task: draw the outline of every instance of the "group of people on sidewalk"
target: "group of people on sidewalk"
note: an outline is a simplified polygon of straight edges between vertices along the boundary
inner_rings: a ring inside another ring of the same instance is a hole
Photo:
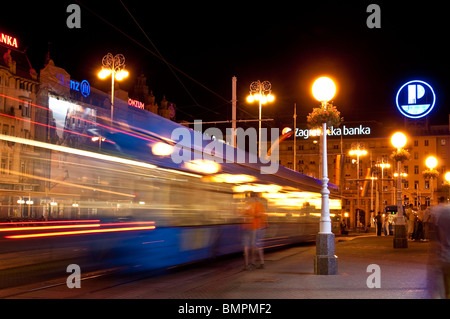
[[[430,241],[430,231],[433,222],[431,209],[425,205],[421,205],[418,210],[414,210],[412,203],[406,209],[404,215],[406,228],[408,236],[408,241]],[[379,211],[375,218],[377,230],[377,236],[381,236],[383,232],[385,236],[390,236],[390,222],[388,214],[382,215]]]
[[[432,213],[430,207],[423,205],[419,206],[419,210],[414,210],[411,203],[406,210],[404,215],[406,220],[408,239],[410,241],[430,241],[430,231],[433,222],[432,217]]]

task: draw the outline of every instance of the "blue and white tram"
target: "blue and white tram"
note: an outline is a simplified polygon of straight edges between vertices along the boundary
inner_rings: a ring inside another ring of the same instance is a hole
[[[53,144],[3,136],[6,140],[33,146],[35,166],[46,172],[45,176],[33,176],[46,185],[45,192],[37,192],[32,195],[40,206],[36,218],[43,218],[40,224],[34,223],[37,228],[4,233],[0,244],[21,242],[21,247],[56,247],[69,244],[83,246],[97,262],[124,265],[139,265],[143,268],[153,269],[169,267],[241,251],[241,226],[244,220],[242,208],[247,192],[260,192],[265,201],[269,227],[265,233],[264,246],[271,247],[314,240],[319,228],[321,196],[321,181],[280,166],[275,174],[261,174],[261,167],[265,165],[259,161],[250,163],[248,154],[223,143],[223,149],[208,158],[217,162],[213,170],[205,170],[203,165],[212,163],[204,161],[195,162],[210,141],[192,130],[154,114],[131,107],[113,126],[99,124],[90,127],[88,131],[103,142],[89,145],[89,139],[71,146],[69,138],[66,144]],[[170,154],[180,146],[191,160],[176,163]],[[334,195],[336,187],[330,184],[332,214],[340,211],[340,201]],[[173,133],[177,128],[185,131],[191,136],[182,143],[173,139]],[[230,152],[247,160],[239,162],[226,162],[226,156]],[[169,152],[163,154],[154,150],[156,145],[169,146]],[[201,145],[189,144],[200,137]],[[77,221],[86,221],[73,228]]]

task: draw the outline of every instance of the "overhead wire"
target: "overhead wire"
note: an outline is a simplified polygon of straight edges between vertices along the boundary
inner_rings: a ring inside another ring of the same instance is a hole
[[[142,28],[123,3],[124,2],[120,1],[126,10],[138,26],[155,49],[157,53],[151,50],[140,42],[129,35],[118,27],[107,20],[94,11],[79,0],[75,1],[92,14],[111,27],[136,44],[166,64],[172,72],[180,82],[194,102],[198,106],[204,109],[217,115],[222,115],[219,113],[211,110],[211,108],[208,108],[199,104],[181,81],[174,71],[175,70],[220,99],[226,102],[226,104],[231,104],[231,100],[225,98],[197,80],[166,60],[161,54],[154,44]],[[238,106],[238,109],[244,113],[253,117],[255,116],[243,108]],[[177,110],[181,111],[191,117],[193,116],[185,112],[180,109]]]

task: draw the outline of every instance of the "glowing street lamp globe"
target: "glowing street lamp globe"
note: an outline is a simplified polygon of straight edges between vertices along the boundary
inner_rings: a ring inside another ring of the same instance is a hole
[[[332,99],[334,96],[336,92],[336,87],[334,83],[330,78],[326,77],[319,77],[314,83],[312,89],[313,96],[319,101],[322,102],[326,102]]]
[[[449,184],[450,182],[450,171],[448,172],[446,172],[444,176],[444,178]]]
[[[429,156],[426,160],[426,165],[429,169],[433,169],[437,166],[438,162],[437,164],[437,159],[435,157],[431,156]]]
[[[397,132],[392,136],[391,141],[392,145],[398,149],[403,148],[406,144],[407,139],[405,135],[406,134],[400,133],[402,132]]]

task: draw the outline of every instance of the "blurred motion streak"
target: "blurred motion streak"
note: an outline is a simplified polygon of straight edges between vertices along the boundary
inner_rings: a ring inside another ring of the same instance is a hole
[[[5,236],[5,238],[11,239],[15,239],[34,238],[41,237],[64,236],[71,235],[92,234],[96,233],[117,232],[131,231],[144,230],[152,230],[156,228],[155,226],[142,226],[140,227],[129,227],[113,228],[101,229],[89,230],[69,231],[61,232],[45,233],[29,234],[17,235],[13,235]]]
[[[104,226],[116,226],[131,225],[154,224],[154,222],[125,222],[123,223],[107,223],[99,224],[101,223],[96,224],[72,225],[63,225],[43,226],[21,227],[10,227],[0,228],[0,232],[20,231],[25,230],[41,230],[56,229],[79,228],[99,227]]]
[[[38,176],[19,172],[17,172],[10,170],[9,172],[14,175],[17,175],[36,179],[51,182],[56,182],[56,183],[68,186],[85,189],[112,194],[128,197],[134,198],[136,196],[134,195],[111,191],[93,187],[87,186],[66,182],[60,180],[56,180]]]

